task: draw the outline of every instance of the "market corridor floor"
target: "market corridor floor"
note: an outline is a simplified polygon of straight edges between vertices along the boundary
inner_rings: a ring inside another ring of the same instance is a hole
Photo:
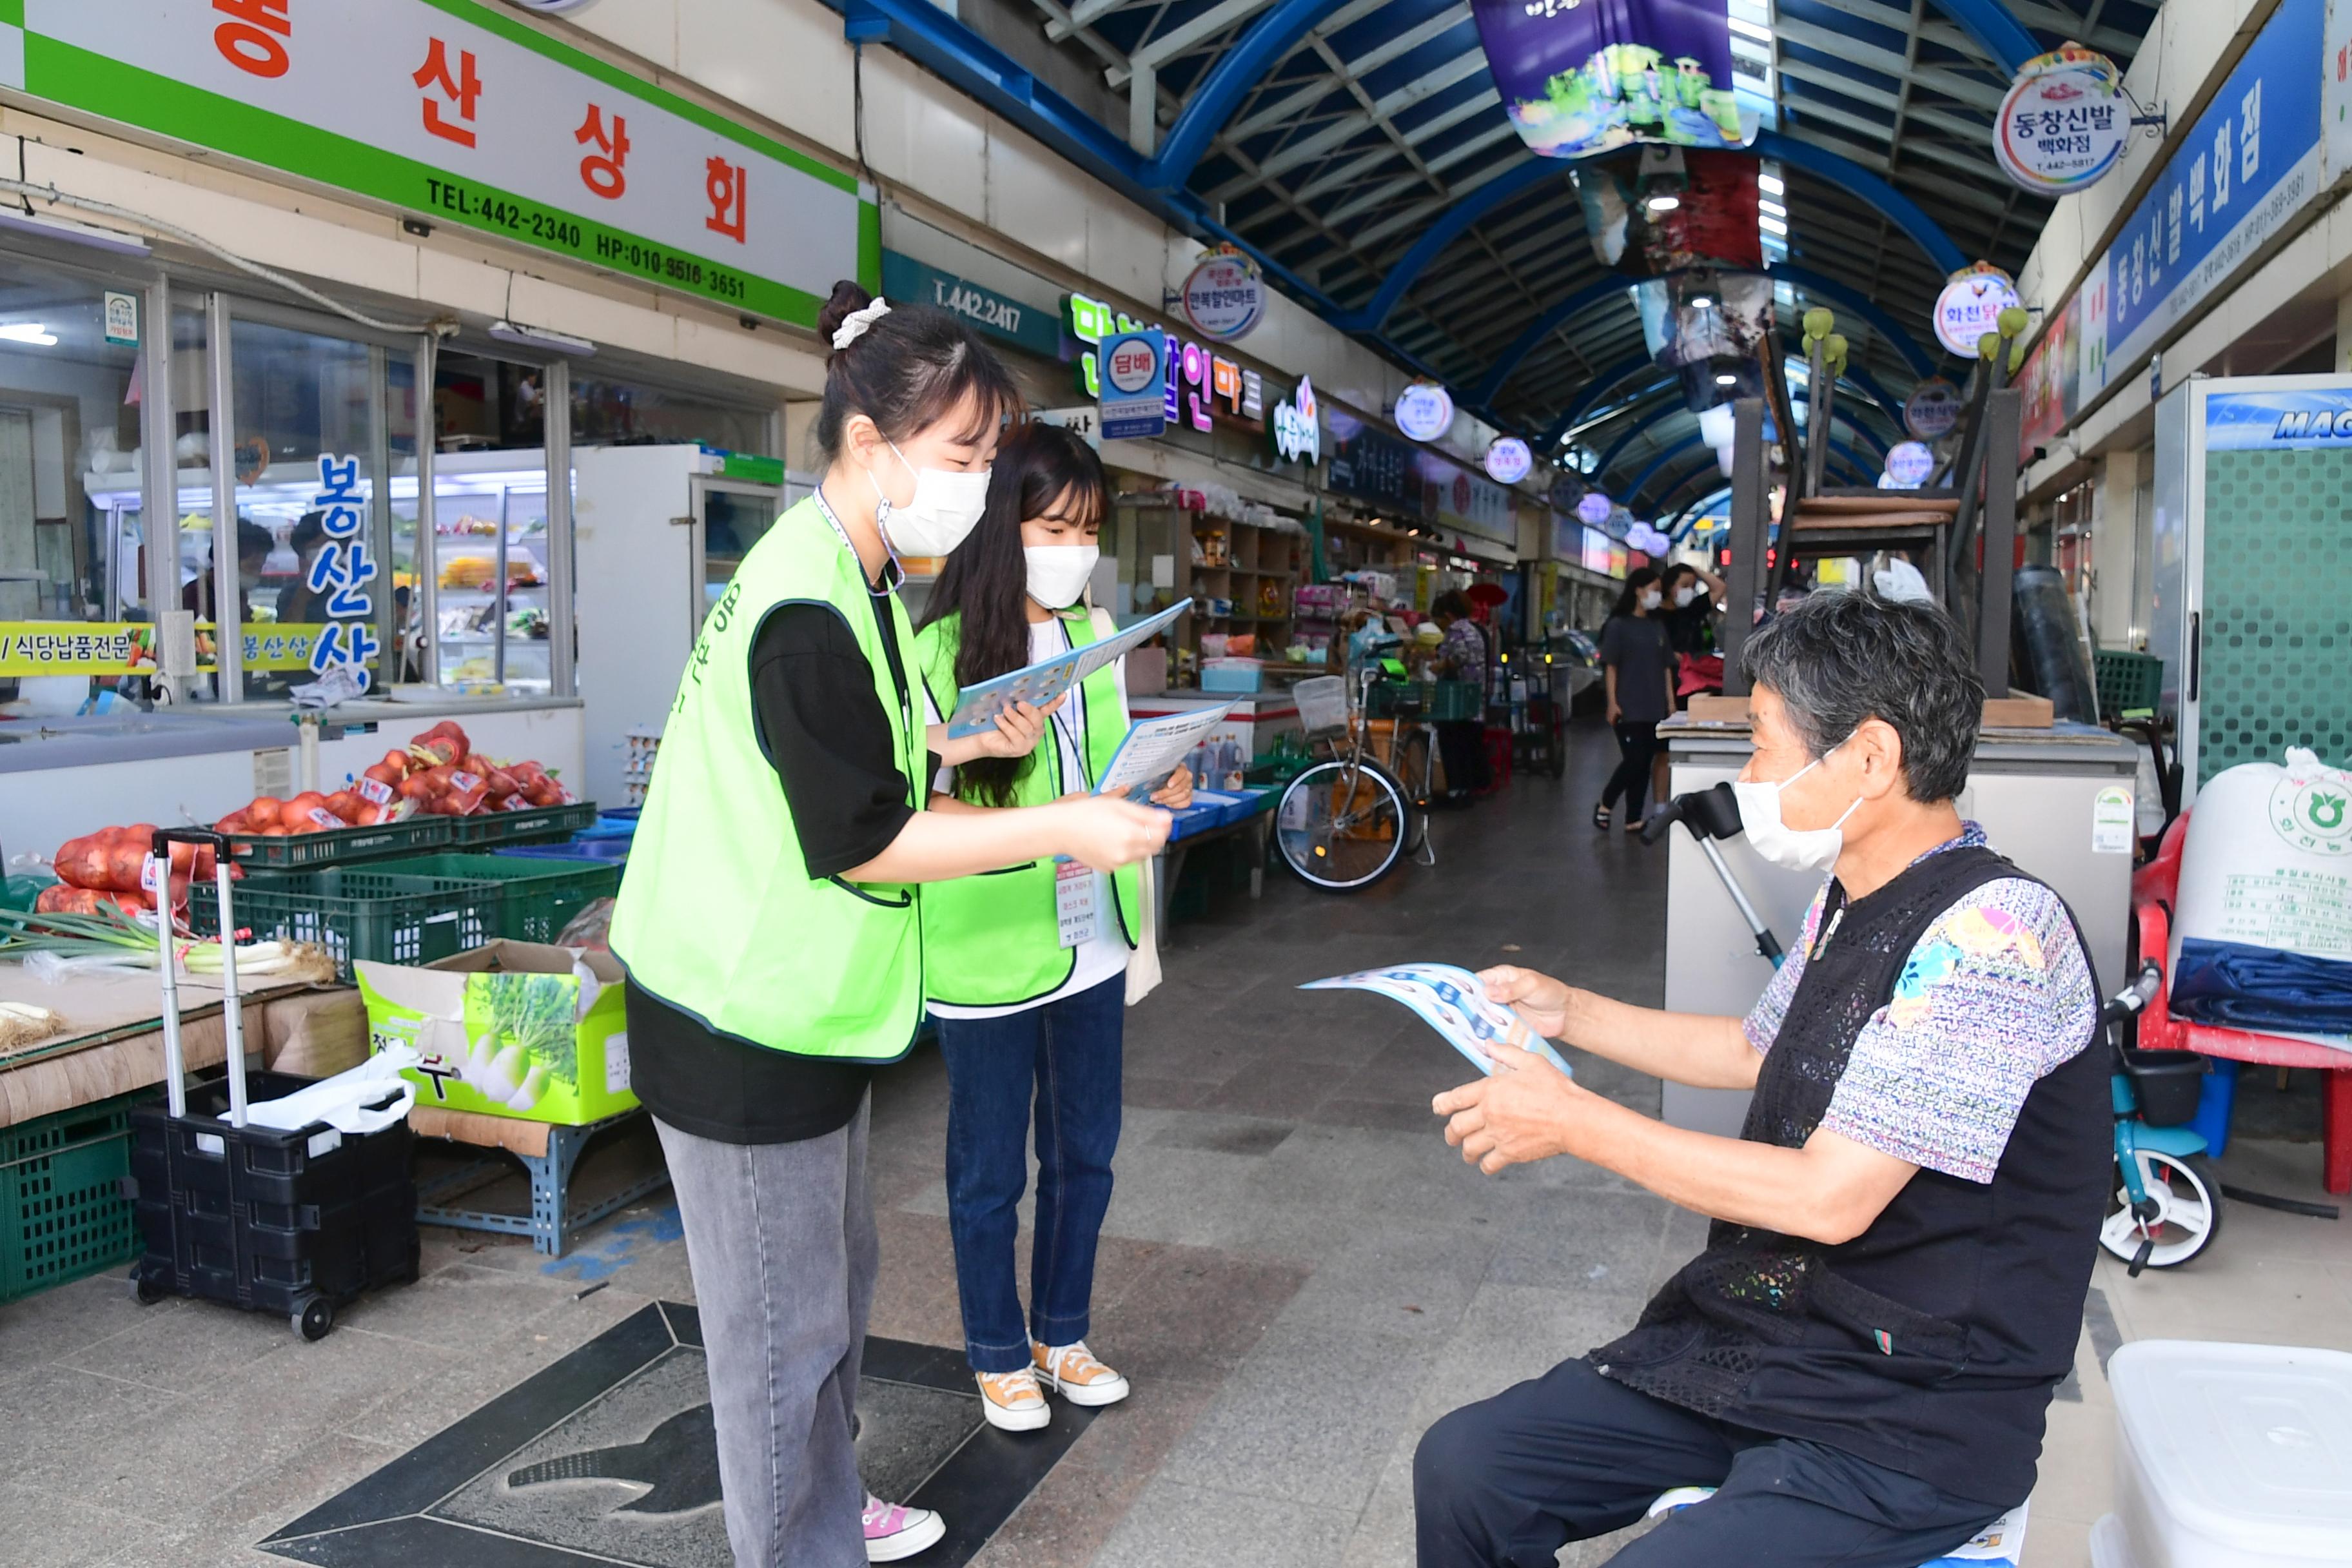
[[[1378,997],[1296,992],[1297,983],[1393,959],[1524,963],[1636,1003],[1661,999],[1664,851],[1591,829],[1588,811],[1617,749],[1599,725],[1579,728],[1568,780],[1519,778],[1490,801],[1435,819],[1436,868],[1410,867],[1368,894],[1326,898],[1270,871],[1261,902],[1227,889],[1174,930],[1163,990],[1129,1016],[1126,1127],[1101,1256],[1092,1344],[1136,1381],[1131,1400],[1094,1415],[973,1561],[989,1568],[1409,1568],[1411,1455],[1429,1422],[1601,1342],[1628,1324],[1655,1281],[1698,1249],[1702,1223],[1590,1168],[1564,1161],[1483,1178],[1444,1145],[1426,1102],[1469,1070],[1414,1017]],[[675,1209],[665,1191],[584,1233],[552,1263],[511,1238],[429,1230],[423,1282],[357,1304],[320,1344],[297,1344],[282,1322],[182,1301],[139,1309],[112,1273],[0,1309],[0,1568],[284,1563],[253,1545],[423,1448],[430,1439],[590,1343],[694,1299]],[[2100,1367],[2120,1340],[2158,1335],[2352,1346],[2352,1227],[2232,1206],[2223,1238],[2189,1270],[2132,1281],[2103,1263],[2074,1378],[2053,1410],[2027,1568],[2074,1568],[2110,1492],[2113,1414]],[[881,1077],[871,1134],[883,1258],[867,1374],[902,1386],[870,1413],[877,1427],[902,1420],[961,1340],[941,1169],[947,1084],[934,1051]],[[2315,1125],[2242,1110],[2230,1178],[2261,1189],[2317,1198],[2317,1148]],[[1578,1056],[1585,1083],[1654,1113],[1656,1084]],[[661,1424],[614,1410],[605,1445],[657,1450]],[[540,1458],[520,1447],[477,1458],[503,1475]],[[616,1521],[635,1494],[608,1480],[595,1495]],[[1568,1551],[1566,1564],[1604,1562],[1610,1542]],[[602,1542],[598,1561],[666,1561]],[[444,1512],[491,1521],[460,1491]]]

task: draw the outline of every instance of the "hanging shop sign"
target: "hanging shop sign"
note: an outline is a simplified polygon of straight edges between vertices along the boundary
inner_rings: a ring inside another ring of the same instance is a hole
[[[881,258],[882,293],[893,301],[929,305],[960,317],[982,334],[1048,359],[1060,357],[1061,330],[1054,311],[1023,302],[896,251],[885,249]]]
[[[1246,336],[1264,317],[1266,300],[1265,283],[1255,261],[1233,247],[1223,246],[1203,254],[1186,279],[1180,295],[1181,309],[1186,320],[1203,335],[1222,342]]]
[[[1888,451],[1882,488],[1911,489],[1920,488],[1935,471],[1936,458],[1931,449],[1918,440],[1895,443]]]
[[[1394,418],[1399,429],[1411,439],[1425,443],[1438,439],[1450,429],[1455,411],[1450,395],[1444,386],[1433,382],[1417,381],[1405,387],[1395,401]]]
[[[1938,342],[1950,353],[1971,360],[1978,354],[1980,337],[1996,330],[2000,311],[2018,307],[2021,302],[2012,279],[2005,272],[1984,261],[1953,274],[1939,294],[1935,308],[1934,329]]]
[[[2001,170],[2020,188],[2048,197],[2064,195],[2093,185],[2116,167],[2131,129],[2129,101],[2123,94],[2121,74],[2111,59],[2077,44],[2071,43],[2025,62],[2005,97],[1994,124],[1993,147]]]
[[[2326,48],[2326,0],[2284,0],[2187,133],[2082,284],[2081,396],[2086,402],[2120,376],[2136,373],[2144,359],[2221,291],[2224,282],[2295,226],[2334,178],[2352,170],[2352,132],[2333,120],[2336,107],[2352,109],[2352,83],[2337,84],[2335,56]],[[2322,90],[2332,99],[2326,147],[2322,136]],[[2348,156],[2337,163],[2330,153],[2340,138]]]
[[[1527,478],[1531,471],[1533,460],[1531,452],[1526,441],[1515,437],[1503,436],[1490,444],[1485,458],[1485,468],[1489,477],[1500,484],[1513,485]]]
[[[377,202],[433,223],[456,225],[744,310],[811,327],[835,279],[848,277],[879,288],[878,209],[853,177],[560,42],[504,10],[473,0],[372,0],[368,5],[289,5],[287,1],[32,0],[0,11],[20,17],[21,72],[0,82],[30,96]]]
[[[1949,381],[1938,376],[1921,381],[1906,401],[1902,413],[1908,434],[1921,440],[1933,441],[1949,433],[1958,424],[1962,409],[1961,390]]]
[[[377,614],[373,594],[368,585],[380,574],[365,535],[366,503],[362,493],[359,458],[321,453],[317,461],[320,489],[311,499],[327,542],[311,563],[305,583],[310,594],[323,597],[323,612],[329,622],[310,648],[308,665],[313,674],[323,675],[339,667],[350,668],[364,691],[381,644],[370,623]]]
[[[1416,449],[1336,406],[1327,416],[1332,439],[1325,479],[1329,489],[1370,503],[1381,510],[1416,521],[1428,521],[1433,516],[1415,466]]]
[[[1292,398],[1276,402],[1269,427],[1276,457],[1287,461],[1315,463],[1321,458],[1320,416],[1310,378],[1302,376]]]
[[[1585,523],[1597,526],[1606,522],[1616,509],[1613,500],[1599,491],[1590,491],[1576,504],[1576,515]]]
[[[1152,438],[1163,434],[1168,423],[1166,399],[1171,366],[1165,334],[1150,330],[1113,333],[1097,346],[1102,366],[1098,404],[1101,435],[1104,439]]]
[[[1088,396],[1099,396],[1098,345],[1112,334],[1147,331],[1162,332],[1171,373],[1165,396],[1165,422],[1209,433],[1220,419],[1257,431],[1265,423],[1265,383],[1259,373],[1147,322],[1138,321],[1103,303],[1076,292],[1064,296],[1064,325],[1078,346],[1075,355],[1078,383]]]
[[[1612,0],[1609,5],[1579,5],[1573,0],[1474,0],[1473,13],[1495,84],[1525,145],[1546,157],[1579,158],[1637,142],[1710,148],[1743,146],[1753,136],[1735,106],[1729,22],[1725,7],[1683,0]]]

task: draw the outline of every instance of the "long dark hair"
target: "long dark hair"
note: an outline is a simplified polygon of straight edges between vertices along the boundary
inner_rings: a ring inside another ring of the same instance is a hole
[[[1633,616],[1640,592],[1661,580],[1659,571],[1644,565],[1631,572],[1611,613],[1612,617]]]
[[[863,412],[893,441],[903,440],[956,412],[969,398],[973,404],[973,427],[959,433],[975,443],[1006,416],[1019,416],[1024,403],[1007,369],[960,317],[929,306],[894,306],[842,350],[831,348],[833,337],[850,314],[872,305],[874,297],[855,281],[841,280],[821,310],[816,328],[828,352],[826,382],[814,426],[815,443],[828,462],[838,453],[845,419]]]
[[[1007,432],[997,448],[983,516],[968,539],[950,555],[928,599],[922,625],[961,614],[955,676],[961,689],[1004,675],[1030,662],[1027,577],[1021,530],[1024,520],[1045,515],[1061,506],[1069,514],[1089,521],[1108,516],[1108,485],[1099,458],[1082,438],[1064,427],[1024,422]],[[1015,782],[1034,757],[1026,759],[981,757],[958,768],[959,793],[992,807],[1010,804]]]

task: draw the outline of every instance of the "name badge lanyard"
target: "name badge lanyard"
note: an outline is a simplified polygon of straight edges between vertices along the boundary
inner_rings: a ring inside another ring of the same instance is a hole
[[[1099,877],[1090,867],[1067,858],[1055,858],[1055,905],[1058,945],[1066,950],[1095,940],[1099,931]],[[1089,789],[1093,788],[1092,765],[1086,750],[1087,726],[1082,683],[1074,683],[1062,710],[1048,720],[1078,762],[1080,776]],[[1054,619],[1063,631],[1066,649],[1074,651],[1075,643],[1066,624],[1057,614]]]
[[[877,590],[866,577],[856,547],[819,487],[812,492],[812,500],[853,562],[861,584],[865,584],[869,600],[894,599],[903,574],[894,552],[889,553],[882,587]],[[910,684],[902,679],[897,666],[890,665],[900,710],[899,743],[902,749],[901,773],[908,781],[909,805],[917,805],[913,742],[915,725]],[[882,614],[877,605],[877,629],[882,636],[895,638],[895,613]],[[886,665],[891,664],[885,653]]]

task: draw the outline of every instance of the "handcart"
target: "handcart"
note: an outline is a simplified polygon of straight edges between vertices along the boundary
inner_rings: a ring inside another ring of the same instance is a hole
[[[156,883],[167,1103],[133,1109],[131,1176],[143,1252],[130,1276],[135,1296],[143,1304],[174,1294],[285,1316],[300,1338],[316,1342],[331,1331],[336,1311],[373,1287],[416,1280],[420,1260],[412,1168],[413,1135],[404,1116],[365,1133],[346,1132],[320,1121],[291,1131],[250,1123],[251,1096],[274,1100],[305,1088],[308,1080],[275,1073],[247,1074],[236,973],[230,845],[225,836],[205,829],[162,829],[153,836],[148,876]],[[191,1089],[186,1082],[167,880],[173,842],[213,847],[222,943],[226,1079]]]

